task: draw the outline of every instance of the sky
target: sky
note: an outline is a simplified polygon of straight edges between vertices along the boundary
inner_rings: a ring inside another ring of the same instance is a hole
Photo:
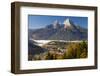
[[[46,15],[48,16],[44,15],[28,15],[28,28],[31,29],[36,29],[43,28],[48,25],[51,24],[56,20],[57,20],[62,24],[64,21],[65,20],[68,18],[74,22],[74,24],[78,25],[82,27],[87,28],[88,26],[88,17],[82,17],[68,16],[52,16],[48,15],[50,16]]]

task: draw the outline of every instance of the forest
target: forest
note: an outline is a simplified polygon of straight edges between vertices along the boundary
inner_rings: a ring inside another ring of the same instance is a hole
[[[66,59],[72,59],[87,58],[88,56],[88,45],[87,41],[77,42],[71,42],[67,43],[61,42],[53,41],[47,44],[42,46],[42,48],[48,49],[47,50],[47,51],[42,53],[33,55],[29,55],[29,60],[51,60]]]

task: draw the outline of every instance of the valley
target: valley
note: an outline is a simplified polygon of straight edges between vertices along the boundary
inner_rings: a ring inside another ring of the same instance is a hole
[[[29,54],[30,59],[29,57],[29,60],[45,60],[60,59],[70,59],[77,58],[81,58],[81,57],[77,57],[77,54],[79,54],[78,51],[81,52],[81,51],[85,52],[86,55],[82,57],[84,58],[88,57],[87,56],[87,41],[62,41],[64,40],[56,41],[58,40],[54,41],[55,40],[49,41],[51,40],[47,41],[49,40],[45,41],[44,39],[44,43],[42,39],[43,44],[42,45],[36,44],[34,44],[40,47],[43,49],[45,49],[45,51],[40,49],[41,51],[40,53],[35,53],[37,54],[32,55],[32,54],[33,53]],[[36,52],[37,50],[37,52],[40,50],[38,49],[34,49],[36,50],[31,50]],[[70,57],[70,54],[74,54],[73,55]],[[37,41],[38,43],[40,42],[38,41]],[[69,54],[69,55],[65,55],[68,54]],[[40,41],[41,43],[41,40]],[[84,49],[81,49],[82,48]],[[80,54],[81,56],[81,53]],[[73,56],[75,57],[72,57]]]

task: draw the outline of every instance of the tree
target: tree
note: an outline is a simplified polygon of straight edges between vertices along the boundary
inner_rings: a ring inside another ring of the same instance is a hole
[[[70,43],[68,46],[64,55],[64,58],[68,59],[79,58],[83,58],[87,57],[87,43],[84,41],[80,43]]]

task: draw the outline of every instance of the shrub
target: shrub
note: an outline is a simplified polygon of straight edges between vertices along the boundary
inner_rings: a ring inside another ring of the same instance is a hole
[[[85,50],[82,54],[81,52],[80,58],[86,58],[87,56],[87,52]]]
[[[36,55],[31,59],[34,60],[40,60],[40,55]]]

